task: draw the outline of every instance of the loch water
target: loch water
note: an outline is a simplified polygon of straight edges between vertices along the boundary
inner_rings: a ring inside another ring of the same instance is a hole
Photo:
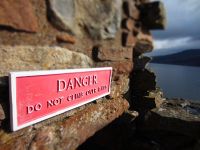
[[[149,69],[153,71],[156,75],[157,86],[161,88],[164,93],[164,97],[169,98],[181,98],[196,101],[200,102],[200,67],[182,66],[178,65],[158,64],[154,63],[150,63],[148,66]]]

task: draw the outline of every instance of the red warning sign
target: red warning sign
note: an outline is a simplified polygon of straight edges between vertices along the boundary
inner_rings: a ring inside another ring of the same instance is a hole
[[[10,72],[10,96],[11,118],[11,126],[13,131],[17,130],[46,119],[62,113],[90,102],[94,100],[109,94],[110,92],[110,88],[112,72],[112,68],[111,67],[99,68],[77,69],[58,70],[42,71]]]

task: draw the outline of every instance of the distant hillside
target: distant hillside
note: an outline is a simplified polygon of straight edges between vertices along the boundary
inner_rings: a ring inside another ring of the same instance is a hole
[[[170,64],[180,65],[193,66],[200,66],[200,49],[194,49],[196,50],[192,49],[194,50],[187,50],[173,54],[161,56],[154,56],[151,62],[153,63]]]

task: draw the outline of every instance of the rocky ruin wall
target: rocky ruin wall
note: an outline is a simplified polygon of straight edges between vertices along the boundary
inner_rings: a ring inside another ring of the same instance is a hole
[[[165,25],[165,18],[163,18],[163,5],[159,2],[150,2],[147,0],[92,0],[27,0],[1,0],[0,5],[0,149],[75,149],[93,134],[107,125],[123,113],[128,110],[129,104],[125,97],[129,97],[129,77],[134,68],[137,69],[143,67],[140,56],[144,53],[152,51],[153,47],[153,39],[150,32],[151,29],[163,29]],[[113,67],[113,72],[111,94],[107,97],[102,98],[88,104],[28,127],[15,132],[10,132],[8,72],[12,71],[41,70],[97,67],[106,67],[108,66]]]

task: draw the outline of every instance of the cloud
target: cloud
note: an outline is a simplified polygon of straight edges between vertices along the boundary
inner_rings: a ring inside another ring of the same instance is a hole
[[[155,40],[155,47],[158,49],[166,48],[168,49],[177,47],[181,48],[183,47],[187,47],[191,46],[191,48],[194,47],[200,47],[200,44],[198,44],[200,41],[200,1],[198,0],[163,0],[163,2],[165,6],[167,14],[167,18],[168,22],[166,30],[162,31],[153,31],[153,36]]]
[[[193,39],[195,38],[192,37],[185,37],[181,38],[177,38],[171,39],[172,38],[166,39],[155,40],[154,43],[155,50],[152,52],[146,55],[148,55],[148,56],[165,55],[179,52],[184,50],[195,49],[199,50],[200,48],[200,38]]]
[[[191,37],[184,37],[184,38],[168,39],[160,40],[156,40],[154,41],[154,45],[155,49],[159,50],[160,49],[164,49],[164,48],[166,49],[178,47],[182,46],[186,46],[188,42],[192,41],[191,40]]]
[[[200,48],[200,39],[197,39],[193,40],[193,38],[189,37],[185,37],[187,38],[170,39],[163,39],[154,41],[154,46],[155,48],[153,52],[147,54],[145,55],[150,56],[165,55],[175,53],[185,50],[194,49],[199,50]]]

